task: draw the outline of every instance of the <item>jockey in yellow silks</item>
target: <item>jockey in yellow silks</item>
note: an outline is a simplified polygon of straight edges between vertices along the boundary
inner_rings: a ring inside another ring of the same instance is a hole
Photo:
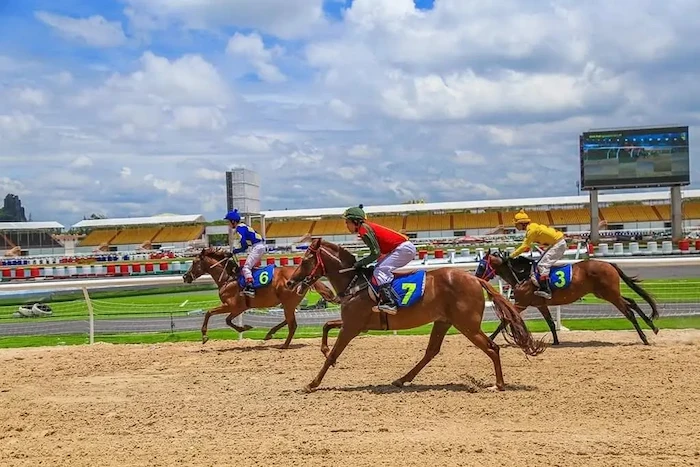
[[[535,291],[535,295],[548,299],[551,299],[551,290],[549,276],[551,267],[559,260],[563,257],[567,249],[567,245],[565,237],[563,233],[551,227],[533,222],[525,212],[521,209],[514,217],[514,223],[517,230],[525,230],[525,237],[522,244],[513,252],[512,257],[517,257],[533,244],[545,245],[546,249],[537,264],[538,270],[540,274],[539,286],[539,290]]]

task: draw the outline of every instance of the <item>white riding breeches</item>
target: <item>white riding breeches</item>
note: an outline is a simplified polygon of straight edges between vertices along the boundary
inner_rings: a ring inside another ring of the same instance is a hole
[[[549,275],[551,267],[559,260],[563,257],[567,249],[567,245],[566,240],[563,238],[545,250],[537,265],[540,275],[547,276]]]
[[[260,260],[265,252],[266,248],[264,243],[260,242],[252,246],[248,255],[246,261],[244,265],[241,269],[244,276],[247,281],[252,279],[252,269]]]
[[[412,242],[408,241],[405,241],[376,264],[374,271],[374,277],[378,285],[389,283],[394,279],[393,270],[405,266],[411,261],[415,259],[416,253],[416,249]]]

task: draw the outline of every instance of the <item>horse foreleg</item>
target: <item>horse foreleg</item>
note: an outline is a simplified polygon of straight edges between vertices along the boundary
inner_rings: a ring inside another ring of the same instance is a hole
[[[241,313],[231,313],[227,316],[226,320],[226,324],[235,330],[239,333],[240,333],[253,329],[253,327],[249,325],[239,326],[233,323],[233,319],[239,315]]]
[[[296,309],[293,305],[292,307],[288,306],[284,306],[284,310],[285,320],[288,326],[288,335],[284,343],[280,348],[283,349],[288,349],[292,339],[296,331],[297,327],[296,317],[295,315]]]
[[[545,304],[537,308],[540,312],[544,318],[552,334],[553,338],[553,345],[559,345],[559,342],[555,324],[548,308]]]
[[[395,386],[401,387],[406,383],[412,381],[415,377],[440,351],[442,343],[451,325],[449,322],[435,321],[433,325],[428,345],[426,349],[424,357],[404,376],[391,383]]]
[[[332,329],[337,329],[342,327],[342,319],[338,319],[336,320],[332,320],[325,323],[323,327],[323,330],[321,346],[321,351],[327,358],[330,350],[328,346],[328,342],[329,332]]]
[[[344,327],[341,327],[338,337],[332,349],[324,362],[323,366],[314,380],[305,387],[306,392],[310,392],[317,388],[331,365],[335,363],[337,359],[352,339],[356,337],[360,333],[360,329],[353,329],[351,330]]]
[[[271,340],[274,335],[274,334],[287,324],[287,323],[286,319],[281,322],[270,329],[264,338],[264,340]]]
[[[226,312],[230,312],[231,304],[223,304],[219,306],[207,311],[205,315],[201,330],[202,336],[202,344],[206,343],[209,339],[207,335],[209,318],[214,315],[221,314]]]

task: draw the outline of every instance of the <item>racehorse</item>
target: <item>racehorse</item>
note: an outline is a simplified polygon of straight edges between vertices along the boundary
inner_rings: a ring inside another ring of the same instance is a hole
[[[570,265],[553,267],[550,274],[552,287],[552,298],[548,300],[533,294],[537,287],[533,272],[536,267],[536,262],[523,256],[512,258],[500,251],[488,252],[480,261],[475,273],[477,277],[490,281],[496,274],[512,287],[516,308],[521,312],[530,306],[536,307],[544,317],[553,336],[553,345],[558,345],[559,341],[548,305],[563,305],[572,303],[590,293],[613,304],[634,326],[644,344],[649,345],[647,339],[634,315],[635,310],[656,335],[659,331],[653,321],[660,316],[655,301],[638,283],[642,282],[635,277],[629,277],[614,263],[592,260],[583,261]],[[634,300],[620,294],[620,279],[624,282],[650,305],[652,312],[651,319],[647,317]],[[490,337],[494,339],[503,328],[502,323]]]
[[[248,325],[240,327],[232,323],[234,318],[250,308],[265,308],[282,305],[285,318],[282,322],[270,329],[264,340],[270,340],[277,331],[287,324],[289,332],[285,342],[280,348],[288,348],[297,328],[295,314],[296,308],[303,298],[285,287],[286,282],[295,270],[295,266],[286,266],[262,268],[257,268],[252,271],[257,284],[256,295],[252,298],[240,295],[241,288],[238,280],[240,267],[228,256],[226,251],[208,248],[202,250],[193,261],[192,265],[183,276],[184,283],[190,283],[207,272],[217,284],[222,305],[207,311],[205,315],[202,327],[202,340],[204,344],[208,341],[207,330],[210,317],[218,314],[229,313],[226,319],[226,323],[238,332],[244,332],[253,328]],[[327,301],[336,302],[334,294],[324,283],[316,283],[313,288]],[[229,266],[233,266],[232,274],[228,273]]]
[[[327,355],[323,366],[315,379],[304,388],[309,392],[318,387],[330,366],[334,364],[349,342],[362,332],[369,330],[408,329],[434,322],[425,356],[407,374],[391,383],[399,388],[412,380],[439,352],[445,336],[450,327],[454,326],[493,361],[496,377],[496,388],[501,391],[505,389],[498,346],[481,331],[481,322],[485,306],[484,289],[490,297],[498,315],[507,325],[506,330],[526,355],[536,356],[544,350],[544,341],[535,342],[516,309],[486,281],[477,278],[465,271],[449,268],[401,274],[396,273],[392,287],[403,291],[403,295],[399,296],[399,309],[396,315],[372,312],[372,308],[376,301],[376,292],[370,280],[371,272],[354,270],[355,256],[340,246],[317,238],[310,245],[301,262],[286,283],[287,288],[303,294],[322,277],[326,276],[341,299],[341,322],[340,331],[333,347]]]

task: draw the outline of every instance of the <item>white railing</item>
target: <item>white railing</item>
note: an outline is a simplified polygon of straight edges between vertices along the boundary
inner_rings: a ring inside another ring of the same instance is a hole
[[[146,323],[147,317],[154,320],[153,313],[157,312],[170,318],[173,323],[179,319],[181,323],[187,322],[190,330],[201,324],[201,316],[191,316],[203,313],[204,308],[212,308],[219,303],[214,297],[208,303],[188,304],[184,303],[175,308],[171,306],[170,310],[159,309],[157,304],[144,304],[135,299],[133,303],[119,305],[125,313],[117,319],[99,319],[115,314],[114,301],[90,298],[91,291],[137,287],[152,287],[179,286],[183,292],[188,292],[188,285],[184,284],[181,275],[151,276],[70,280],[49,280],[30,282],[0,283],[0,298],[16,295],[37,296],[57,292],[75,291],[81,293],[83,299],[74,303],[75,315],[76,326],[82,325],[80,333],[86,333],[90,343],[94,342],[97,315],[101,328],[97,332],[118,332],[105,330],[105,324],[110,324],[110,330],[122,329],[126,332],[144,332],[158,328],[157,322],[142,326],[138,323]],[[700,314],[700,299],[696,300],[694,290],[700,288],[700,278],[689,281],[664,282],[651,292],[663,301],[662,316]],[[659,274],[655,270],[684,266],[691,271],[700,271],[691,268],[700,266],[700,256],[650,258],[602,258],[598,260],[617,263],[623,270],[627,268],[645,269],[644,279],[652,279]],[[59,334],[67,325],[67,321],[51,317],[12,319],[3,319],[11,316],[0,316],[0,335]],[[566,319],[622,316],[610,304],[589,302],[569,305],[563,313],[561,307],[553,307],[552,311],[558,328],[562,329],[561,324],[562,314]],[[237,323],[245,322],[258,327],[269,327],[282,320],[281,311],[272,309],[267,312],[251,309]],[[440,268],[458,268],[473,271],[478,266],[478,262],[470,261],[448,263],[448,259],[432,260],[427,264],[415,264],[399,270],[432,270]],[[297,314],[300,324],[317,325],[337,316],[337,311],[323,310],[301,311]],[[206,275],[197,279],[196,284],[213,284],[212,277]],[[539,317],[538,311],[529,309],[525,314],[526,319]],[[572,264],[582,260],[562,260],[559,264]],[[494,320],[490,309],[484,320]],[[643,301],[637,300],[644,310],[648,308]],[[5,326],[16,331],[3,332]],[[499,282],[500,291],[504,291],[503,284]]]

